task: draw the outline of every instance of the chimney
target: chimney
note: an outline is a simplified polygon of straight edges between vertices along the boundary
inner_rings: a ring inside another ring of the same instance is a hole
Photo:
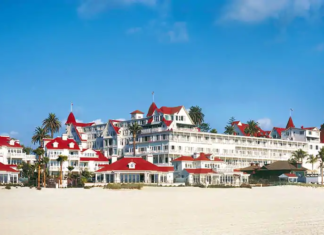
[[[67,134],[63,134],[62,136],[62,140],[66,140],[65,141],[68,139],[68,135]]]
[[[16,140],[11,139],[9,143],[10,145],[14,145],[15,141]]]
[[[16,140],[16,143],[20,144],[20,141],[18,140]]]

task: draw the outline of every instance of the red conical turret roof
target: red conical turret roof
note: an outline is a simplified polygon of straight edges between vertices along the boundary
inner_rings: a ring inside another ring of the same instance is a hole
[[[286,126],[286,129],[291,128],[295,128],[295,126],[291,117],[290,117]]]
[[[147,117],[152,116],[155,110],[158,109],[155,103],[153,102],[150,107],[147,114]]]
[[[76,123],[76,120],[74,115],[71,111],[65,124],[65,125],[70,124]]]

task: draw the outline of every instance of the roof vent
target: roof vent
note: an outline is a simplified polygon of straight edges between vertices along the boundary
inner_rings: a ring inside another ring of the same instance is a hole
[[[133,162],[132,162],[128,163],[129,170],[130,169],[135,169],[135,165],[137,165]]]

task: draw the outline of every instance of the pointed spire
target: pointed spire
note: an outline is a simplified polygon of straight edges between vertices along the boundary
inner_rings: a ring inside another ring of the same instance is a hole
[[[155,103],[153,102],[150,107],[148,111],[147,116],[148,117],[152,116],[155,110],[158,109]]]
[[[290,117],[287,123],[286,128],[286,129],[291,128],[295,128],[295,126],[291,117]]]
[[[71,111],[65,124],[65,125],[70,124],[76,123],[76,120],[74,115]]]

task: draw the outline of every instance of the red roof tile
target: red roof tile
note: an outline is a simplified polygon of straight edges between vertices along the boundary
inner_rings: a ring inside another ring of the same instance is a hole
[[[189,156],[182,156],[180,157],[175,159],[171,162],[184,161],[193,161],[194,160],[193,157]]]
[[[177,113],[181,110],[183,106],[171,107],[166,107],[164,106],[159,109],[163,114],[173,114]]]
[[[129,114],[144,114],[142,111],[136,110],[131,113]]]
[[[5,146],[13,148],[22,148],[22,146],[15,140],[14,139],[14,144],[12,145],[10,145],[10,142],[11,138],[7,136],[0,136],[0,146]]]
[[[289,173],[284,174],[288,177],[297,177],[297,175],[290,173]]]
[[[163,121],[166,125],[167,126],[169,127],[172,123],[174,121],[170,121],[166,120],[163,116],[162,122]]]
[[[76,123],[76,120],[74,115],[71,111],[70,113],[65,124],[65,125],[69,124]]]
[[[198,169],[183,169],[186,171],[191,174],[203,174],[214,173],[218,173],[214,171],[215,170],[204,168],[200,168]]]
[[[286,128],[286,129],[291,128],[295,128],[295,126],[291,117],[290,117],[287,123]]]
[[[279,134],[280,138],[281,136],[282,131],[285,131],[287,129],[285,128],[274,127],[273,129],[277,131],[276,132]]]
[[[9,172],[17,172],[18,174],[19,171],[13,169],[11,166],[7,165],[4,164],[0,162],[0,171]]]
[[[109,120],[109,122],[115,131],[118,136],[120,128],[116,126],[115,126],[113,122],[119,122],[121,121],[113,120]]]
[[[165,168],[161,168],[141,158],[121,158],[121,159],[109,165],[107,165],[100,169],[95,172],[117,171],[156,171],[165,172],[166,170]],[[128,164],[131,162],[134,162],[135,164],[135,168],[129,168]]]
[[[96,152],[97,156],[98,157],[82,157],[81,156],[80,161],[91,161],[104,162],[108,162],[108,158],[107,158],[102,154],[100,150],[93,150]]]
[[[165,172],[170,172],[174,171],[174,167],[162,166],[158,166],[159,170]]]
[[[46,144],[46,148],[49,149],[64,149],[75,150],[79,150],[79,146],[75,141],[74,139],[70,139],[68,138],[67,140],[63,140],[62,137],[56,137],[56,138],[52,140],[48,143]],[[53,147],[54,142],[56,142],[58,143],[58,147],[57,148]],[[69,143],[74,143],[74,147],[72,148],[70,147]]]
[[[148,117],[152,116],[155,110],[158,109],[155,103],[153,102],[149,108],[147,115],[147,117]]]

